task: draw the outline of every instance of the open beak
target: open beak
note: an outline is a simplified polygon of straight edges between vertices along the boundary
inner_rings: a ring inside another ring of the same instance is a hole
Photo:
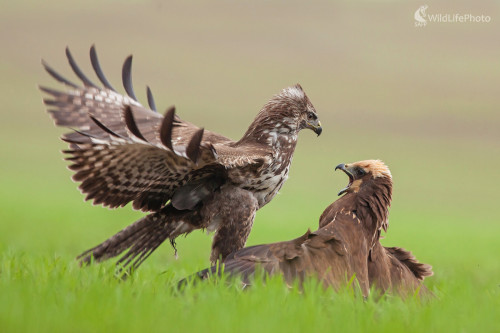
[[[339,196],[347,192],[347,191],[352,184],[354,180],[354,177],[351,172],[347,169],[345,164],[340,164],[335,167],[335,171],[339,169],[343,171],[349,178],[349,182],[347,186],[338,193],[338,197]]]
[[[314,123],[307,122],[308,127],[312,130],[319,136],[322,132],[321,122],[318,119],[317,124],[312,124]]]

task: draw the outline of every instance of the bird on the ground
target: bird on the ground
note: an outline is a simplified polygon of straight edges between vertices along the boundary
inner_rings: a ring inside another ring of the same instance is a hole
[[[383,292],[389,292],[393,291],[400,294],[406,294],[416,291],[428,292],[425,286],[421,283],[425,277],[433,275],[432,269],[430,265],[419,263],[411,253],[400,247],[383,247],[380,242],[382,229],[386,233],[389,225],[388,219],[390,203],[392,198],[392,176],[387,166],[379,160],[369,160],[355,163],[355,167],[349,164],[350,171],[347,166],[338,165],[337,169],[343,169],[350,177],[349,185],[338,194],[345,194],[342,200],[337,200],[325,209],[319,220],[319,228],[323,227],[335,221],[337,215],[346,211],[353,212],[358,216],[363,216],[362,220],[365,225],[366,239],[370,240],[368,256],[368,274],[369,286]],[[383,186],[382,179],[378,181],[379,185],[377,189],[373,191],[374,195],[370,197],[366,190],[359,192],[358,178],[363,179],[369,169],[376,178],[385,178],[386,182]]]
[[[288,285],[292,285],[296,281],[302,283],[306,277],[315,276],[325,285],[337,289],[348,284],[354,275],[363,295],[367,297],[372,286],[384,292],[393,290],[413,292],[423,287],[422,281],[425,276],[432,275],[431,266],[419,263],[409,252],[399,248],[383,248],[379,242],[381,229],[386,230],[388,225],[388,212],[392,195],[392,176],[387,166],[379,160],[368,160],[348,164],[341,164],[334,168],[344,171],[349,178],[349,184],[338,193],[341,197],[325,209],[320,219],[320,228],[314,232],[308,231],[302,236],[294,240],[248,247],[233,253],[226,258],[225,262],[195,274],[195,279],[206,279],[217,272],[232,276],[240,276],[244,284],[250,284],[255,272],[260,270],[268,275],[281,274]]]
[[[158,115],[151,90],[147,87],[148,107],[142,106],[137,100],[132,86],[131,73],[132,55],[126,59],[122,69],[123,83],[127,96],[118,93],[104,76],[93,45],[90,51],[91,64],[102,86],[95,84],[80,70],[68,48],[66,54],[70,66],[83,85],[78,85],[66,79],[43,62],[43,66],[50,75],[68,88],[64,91],[43,87],[39,88],[50,97],[43,99],[56,125],[73,129],[61,138],[71,146],[66,152],[75,181],[81,182],[79,188],[93,203],[112,208],[121,207],[132,201],[133,208],[152,212],[96,246],[78,256],[82,263],[104,260],[124,253],[118,261],[119,266],[135,269],[165,240],[169,239],[175,248],[175,237],[200,229],[215,231],[210,261],[224,260],[230,253],[243,248],[251,230],[256,211],[271,201],[287,179],[299,132],[308,128],[320,136],[322,128],[315,109],[299,84],[284,89],[265,104],[240,140],[235,141],[216,133],[205,130],[179,118],[171,106],[164,115]]]

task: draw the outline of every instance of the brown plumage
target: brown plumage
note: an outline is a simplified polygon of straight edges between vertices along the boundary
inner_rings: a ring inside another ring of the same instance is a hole
[[[425,278],[433,275],[432,266],[418,262],[414,256],[410,252],[398,247],[384,247],[378,242],[372,250],[368,262],[368,268],[370,285],[383,292],[387,291],[397,293],[404,296],[413,293],[418,290],[420,294],[433,294],[421,283]]]
[[[342,164],[335,169],[342,169],[349,177],[349,184],[338,194],[343,196],[326,208],[320,219],[320,228],[314,232],[309,231],[299,238],[289,241],[255,246],[242,249],[228,256],[224,264],[224,272],[233,275],[241,275],[245,283],[249,283],[249,278],[254,274],[257,267],[270,274],[282,274],[288,285],[298,279],[300,283],[308,276],[316,276],[327,286],[332,286],[337,289],[348,282],[351,277],[355,275],[364,296],[368,296],[370,287],[374,286],[382,291],[413,292],[422,286],[421,280],[432,274],[431,267],[420,263],[408,252],[400,248],[385,248],[379,244],[380,233],[382,229],[386,230],[388,225],[388,210],[390,205],[392,192],[392,179],[390,171],[380,160],[367,160],[346,165]],[[216,266],[196,274],[203,279],[218,270]]]
[[[44,87],[39,88],[50,96],[44,100],[56,125],[72,128],[73,132],[65,134],[62,139],[70,144],[70,149],[65,151],[71,164],[69,168],[75,172],[73,180],[81,182],[80,189],[86,195],[86,199],[110,208],[121,207],[132,201],[133,208],[153,212],[118,233],[99,245],[83,253],[79,258],[85,263],[93,258],[98,261],[119,255],[128,249],[118,262],[125,266],[137,267],[164,241],[169,238],[173,245],[176,237],[200,228],[215,231],[211,257],[213,261],[243,247],[251,229],[256,211],[272,200],[287,178],[299,131],[307,127],[319,135],[322,129],[314,107],[299,85],[284,89],[263,107],[239,142],[203,129],[181,119],[176,115],[174,107],[169,108],[163,116],[155,112],[156,108],[149,86],[147,92],[149,108],[142,106],[136,99],[132,85],[131,70],[132,56],[128,57],[123,66],[123,83],[127,96],[117,93],[103,74],[93,46],[90,52],[91,63],[103,88],[89,80],[78,67],[68,48],[66,53],[70,66],[84,85],[79,86],[62,77],[45,63],[44,67],[51,76],[68,87],[68,91],[60,91]]]

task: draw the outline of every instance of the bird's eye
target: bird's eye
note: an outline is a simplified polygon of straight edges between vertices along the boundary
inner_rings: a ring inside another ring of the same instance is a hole
[[[315,115],[313,113],[309,112],[308,115],[308,119],[310,120],[314,120],[315,119]]]
[[[361,168],[357,168],[356,171],[357,175],[360,177],[364,176],[366,173],[366,171],[365,170]]]

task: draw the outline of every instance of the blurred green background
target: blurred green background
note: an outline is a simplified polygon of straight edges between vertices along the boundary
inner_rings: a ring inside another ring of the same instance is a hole
[[[413,14],[423,1],[261,1],[245,2],[223,1],[35,1],[0,1],[0,115],[0,252],[55,256],[73,264],[73,257],[118,231],[143,215],[127,207],[113,211],[84,202],[59,151],[66,146],[57,138],[65,131],[55,128],[45,110],[37,84],[59,87],[42,69],[41,58],[69,78],[74,78],[63,53],[68,45],[79,64],[93,80],[88,52],[94,42],[106,75],[115,87],[120,86],[122,62],[128,54],[134,54],[133,78],[136,95],[145,103],[145,84],[151,85],[159,110],[175,104],[181,118],[238,140],[264,103],[283,88],[300,82],[316,108],[325,130],[318,139],[311,131],[301,132],[290,175],[279,196],[258,212],[248,245],[289,239],[317,226],[319,215],[346,183],[346,177],[333,171],[335,164],[375,158],[384,160],[391,168],[395,186],[388,233],[382,243],[408,248],[422,261],[433,265],[436,274],[425,282],[436,289],[459,276],[479,294],[498,293],[500,281],[500,227],[498,215],[500,179],[500,5],[499,1],[428,1],[428,13],[467,13],[492,16],[491,23],[429,23],[425,28],[415,28]],[[199,231],[178,242],[179,260],[175,260],[171,247],[163,245],[143,266],[154,267],[153,273],[167,270],[179,277],[207,266],[211,237]]]

